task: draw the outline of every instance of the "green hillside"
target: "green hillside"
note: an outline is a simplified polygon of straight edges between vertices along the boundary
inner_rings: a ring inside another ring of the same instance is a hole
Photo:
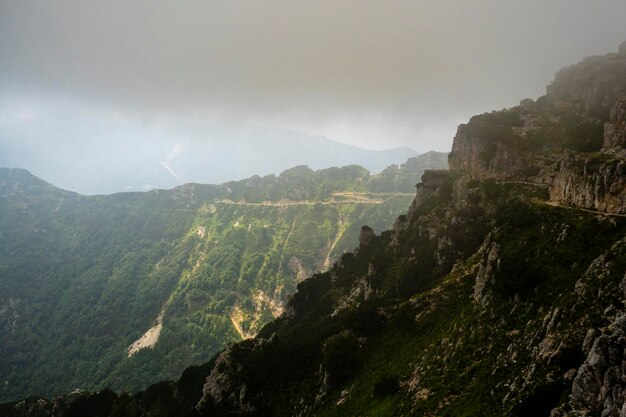
[[[276,176],[258,177],[216,186],[190,184],[171,190],[88,197],[60,190],[22,170],[0,169],[0,378],[3,382],[0,397],[5,400],[30,395],[51,395],[77,388],[92,389],[107,387],[133,391],[156,381],[176,377],[188,365],[205,362],[228,343],[252,336],[266,323],[279,315],[299,282],[315,271],[329,267],[339,254],[356,246],[361,225],[370,224],[378,231],[390,227],[397,215],[405,211],[414,195],[414,185],[425,168],[445,165],[445,154],[428,153],[372,177],[365,169],[354,166],[315,171],[300,166]]]

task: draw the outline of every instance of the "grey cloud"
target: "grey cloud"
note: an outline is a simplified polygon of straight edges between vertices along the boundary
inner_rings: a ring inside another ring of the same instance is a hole
[[[0,1],[0,93],[5,97],[28,95],[54,97],[67,97],[128,112],[173,114],[197,112],[330,134],[339,130],[364,145],[382,147],[377,138],[384,144],[446,149],[435,141],[450,140],[454,124],[477,112],[510,105],[527,96],[540,95],[554,71],[587,55],[610,52],[626,37],[626,5],[623,0],[585,0],[359,1],[132,1]],[[427,132],[445,132],[428,142]],[[385,131],[394,132],[395,137],[385,137]]]

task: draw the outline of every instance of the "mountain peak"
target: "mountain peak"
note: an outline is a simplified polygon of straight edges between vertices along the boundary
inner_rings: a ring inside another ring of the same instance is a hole
[[[5,193],[11,191],[23,190],[30,188],[42,188],[53,187],[53,186],[32,174],[30,171],[20,168],[14,168],[0,167],[0,192]]]

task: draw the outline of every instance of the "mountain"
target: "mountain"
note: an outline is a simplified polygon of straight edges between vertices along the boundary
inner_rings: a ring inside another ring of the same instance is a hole
[[[357,246],[359,229],[365,223],[379,231],[387,228],[409,206],[416,181],[426,168],[447,166],[446,153],[430,153],[412,158],[400,166],[390,166],[377,176],[360,167],[352,166],[314,171],[304,165],[290,169],[277,176],[253,177],[220,185],[187,184],[173,189],[102,196],[85,196],[58,189],[22,169],[0,169],[0,381],[0,398],[6,400],[31,395],[55,395],[78,387],[97,389],[108,386],[120,390],[139,390],[154,382],[178,376],[186,366],[207,361],[228,343],[255,335],[262,326],[280,314],[298,282],[318,270],[328,268],[337,256]]]
[[[282,129],[251,126],[234,128],[204,124],[174,127],[165,132],[146,133],[141,127],[121,125],[100,126],[97,120],[76,120],[69,116],[55,121],[39,120],[23,126],[0,126],[0,166],[25,168],[63,188],[86,194],[106,194],[125,191],[144,191],[157,188],[170,188],[187,183],[221,183],[257,175],[277,174],[296,165],[306,165],[314,169],[318,169],[357,164],[376,174],[390,165],[398,163],[417,154],[409,148],[399,148],[381,151],[363,149],[321,137]],[[49,138],[50,132],[66,131],[68,136]],[[70,126],[56,126],[61,121]]]
[[[406,416],[410,415],[483,416],[618,416],[623,414],[626,380],[626,57],[626,42],[618,53],[589,58],[559,72],[544,96],[509,109],[476,116],[458,128],[449,159],[450,170],[426,170],[407,214],[399,216],[391,229],[377,235],[369,226],[361,228],[357,250],[342,255],[329,269],[300,282],[280,317],[265,326],[255,338],[231,345],[202,366],[188,368],[177,381],[158,383],[135,395],[79,391],[50,400],[30,399],[4,405],[3,412],[10,416],[54,415],[147,416]]]

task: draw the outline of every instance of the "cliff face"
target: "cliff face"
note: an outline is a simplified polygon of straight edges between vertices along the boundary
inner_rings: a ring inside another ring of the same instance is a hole
[[[596,210],[611,213],[626,213],[626,96],[620,96],[612,106],[610,112],[610,119],[604,123],[602,148],[596,153],[586,153],[564,152],[564,156],[553,166],[553,173],[550,183],[550,199],[560,204]]]
[[[450,169],[477,179],[491,178],[500,181],[530,182],[549,186],[551,202],[559,204],[612,213],[626,213],[626,189],[624,181],[624,161],[626,154],[626,54],[621,48],[619,53],[587,58],[580,63],[559,71],[544,97],[536,101],[524,100],[516,107],[503,111],[484,114],[471,119],[469,123],[459,126],[449,158]]]
[[[587,57],[577,64],[564,68],[557,72],[554,80],[547,88],[547,97],[555,106],[575,108],[596,117],[606,117],[608,110],[612,107],[619,97],[624,95],[626,84],[626,51],[622,47],[618,52],[602,56],[595,56]]]
[[[626,213],[626,163],[624,159],[609,159],[606,163],[602,159],[596,160],[584,155],[567,153],[560,161],[550,184],[550,201],[563,205],[577,207],[611,213],[621,214]]]
[[[534,165],[532,159],[529,159],[524,144],[524,140],[518,131],[525,125],[519,108],[496,113],[488,113],[473,117],[468,124],[463,124],[459,126],[453,141],[452,150],[449,156],[449,167],[451,171],[461,171],[466,175],[476,179],[490,178],[502,181],[524,177],[529,167]]]
[[[623,152],[626,147],[626,96],[621,96],[616,102],[611,109],[610,116],[610,121],[605,124],[604,129],[604,138],[603,149],[609,152],[614,152],[616,153]]]

